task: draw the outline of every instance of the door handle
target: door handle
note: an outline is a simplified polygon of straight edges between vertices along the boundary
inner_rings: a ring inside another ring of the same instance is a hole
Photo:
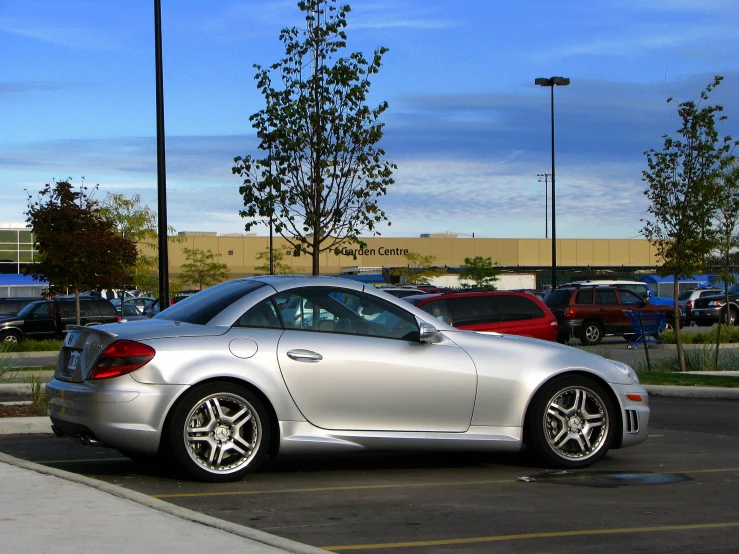
[[[321,361],[323,359],[321,355],[315,352],[309,350],[299,349],[287,351],[287,356],[292,359],[296,361],[305,362],[309,362],[309,363]]]

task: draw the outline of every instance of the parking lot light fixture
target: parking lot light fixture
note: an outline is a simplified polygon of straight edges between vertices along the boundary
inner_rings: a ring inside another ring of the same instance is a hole
[[[556,288],[556,217],[555,182],[555,142],[554,119],[554,90],[555,86],[568,86],[571,79],[563,77],[552,77],[550,78],[535,78],[535,85],[545,87],[549,87],[551,92],[551,176],[552,200],[551,204],[552,220],[552,291]]]

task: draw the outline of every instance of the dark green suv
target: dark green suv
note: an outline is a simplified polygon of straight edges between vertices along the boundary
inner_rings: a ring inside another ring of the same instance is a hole
[[[44,300],[30,303],[14,316],[8,316],[0,318],[0,341],[17,342],[25,338],[43,339],[54,338],[61,338],[66,331],[67,326],[76,324],[76,318],[75,299]],[[120,317],[111,303],[107,299],[97,298],[80,298],[80,325],[94,325],[119,321]]]

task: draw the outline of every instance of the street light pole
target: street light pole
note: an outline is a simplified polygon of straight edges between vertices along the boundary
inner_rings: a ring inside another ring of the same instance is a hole
[[[556,288],[557,279],[556,268],[556,216],[555,171],[555,137],[554,114],[554,86],[568,86],[571,79],[562,77],[552,77],[550,78],[535,78],[535,85],[539,86],[550,87],[551,91],[551,162],[552,168],[551,172],[552,194],[552,291]]]
[[[538,182],[544,182],[545,186],[545,239],[549,238],[548,237],[548,178],[552,175],[546,171],[545,173],[541,173],[537,174]]]
[[[162,51],[161,10],[160,0],[154,0],[155,18],[155,62],[156,84],[156,118],[157,140],[158,212],[159,284],[159,296],[160,310],[164,310],[169,304],[168,242],[166,184],[165,142],[164,123],[164,105],[163,84]]]

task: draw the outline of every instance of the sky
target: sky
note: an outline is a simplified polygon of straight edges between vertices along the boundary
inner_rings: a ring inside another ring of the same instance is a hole
[[[380,73],[373,77],[369,105],[389,102],[381,147],[396,166],[395,183],[378,202],[392,224],[378,229],[386,237],[412,237],[424,233],[456,233],[461,237],[543,238],[551,227],[544,212],[552,201],[536,174],[551,171],[550,89],[534,86],[536,77],[566,76],[571,86],[555,88],[557,238],[639,238],[648,205],[641,174],[646,168],[645,149],[661,150],[664,133],[674,135],[680,125],[675,106],[666,99],[696,100],[715,74],[726,77],[708,101],[723,106],[728,119],[717,125],[721,134],[739,137],[739,0],[557,0],[467,0],[353,0],[348,18],[348,53],[388,47]],[[51,181],[70,178],[73,184],[99,185],[97,200],[109,192],[141,195],[142,201],[156,211],[157,195],[154,27],[154,0],[22,0],[0,0],[0,222],[24,222],[28,199]],[[233,157],[259,153],[249,117],[265,106],[254,80],[254,64],[271,65],[285,54],[278,35],[283,28],[306,25],[294,0],[161,0],[162,20],[168,222],[178,231],[245,232],[238,176],[232,175]]]

